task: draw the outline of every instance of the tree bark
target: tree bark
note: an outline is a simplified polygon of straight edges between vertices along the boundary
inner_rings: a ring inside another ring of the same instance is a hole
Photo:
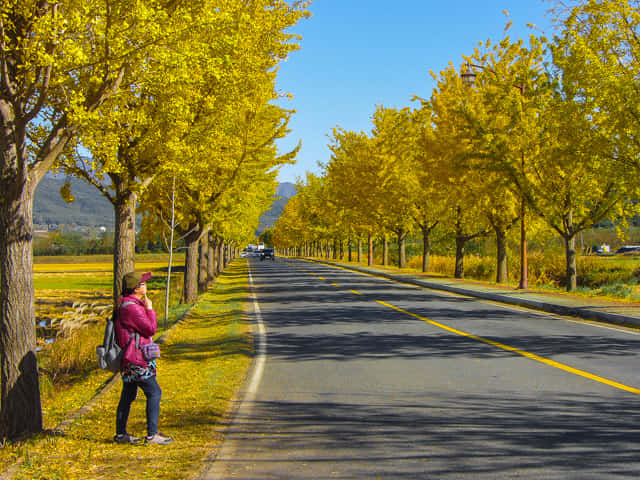
[[[425,274],[429,271],[430,249],[430,230],[427,225],[421,226],[421,228],[423,235],[423,249],[422,270]]]
[[[189,304],[197,301],[198,291],[198,259],[199,253],[198,248],[200,236],[200,231],[196,230],[185,237],[186,248],[185,267],[182,303]]]
[[[464,263],[465,245],[468,240],[467,237],[456,236],[456,251],[455,268],[454,277],[460,279],[464,278]]]
[[[566,258],[566,274],[567,278],[566,289],[568,291],[574,291],[577,287],[577,271],[576,248],[575,233],[569,237],[564,238],[565,242]]]
[[[406,268],[407,263],[406,258],[406,240],[407,232],[403,230],[399,230],[397,233],[398,241],[398,264],[399,268]]]
[[[506,283],[508,280],[507,237],[506,231],[499,229],[495,229],[496,237],[497,259],[497,264],[496,283]]]
[[[11,439],[42,431],[42,411],[40,401],[37,358],[35,353],[36,339],[33,274],[32,241],[33,237],[32,211],[35,182],[15,169],[8,168],[12,163],[3,157],[0,173],[3,185],[12,185],[2,195],[0,202],[0,336],[1,401],[0,437]]]
[[[118,192],[115,198],[114,206],[115,220],[114,251],[113,267],[114,283],[113,301],[115,306],[118,298],[122,293],[122,280],[124,275],[135,270],[135,214],[136,194],[126,190],[126,185],[122,182],[113,182]]]
[[[388,239],[386,233],[383,238],[383,265],[388,267],[389,263],[389,244]]]
[[[207,244],[208,248],[207,255],[207,283],[210,284],[214,280],[215,276],[215,251],[214,244],[215,236],[211,231],[207,236],[208,240]]]
[[[369,231],[368,236],[368,251],[367,262],[368,266],[373,266],[374,245],[373,241],[373,237],[371,233]]]
[[[198,276],[198,291],[203,292],[207,290],[208,284],[207,270],[208,264],[208,253],[209,249],[208,240],[208,231],[205,230],[201,236],[199,242],[199,253]]]
[[[224,242],[222,238],[218,238],[216,250],[217,250],[217,259],[216,266],[217,276],[219,276],[222,272],[224,268],[224,262],[223,258],[224,252]]]
[[[357,262],[360,263],[362,259],[362,242],[361,238],[358,238],[357,243]]]

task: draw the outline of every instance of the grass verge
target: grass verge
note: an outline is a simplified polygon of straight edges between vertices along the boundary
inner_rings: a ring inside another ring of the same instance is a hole
[[[182,479],[196,477],[202,468],[202,461],[215,450],[222,438],[217,423],[227,409],[229,402],[245,378],[253,354],[249,324],[243,311],[248,292],[246,262],[235,262],[219,277],[217,282],[175,328],[168,333],[158,368],[158,380],[163,392],[160,417],[160,430],[176,439],[171,446],[125,446],[112,443],[115,426],[115,413],[121,389],[119,381],[100,398],[90,411],[70,425],[63,436],[45,434],[21,443],[9,444],[0,449],[0,463],[9,467],[4,477],[22,479]],[[128,428],[131,433],[142,437],[146,428],[144,396],[141,392],[132,407]],[[80,389],[79,396],[99,390],[106,377],[102,371],[102,377],[92,375],[70,388]],[[45,412],[55,410],[56,405],[43,405]],[[56,407],[66,410],[69,405]]]

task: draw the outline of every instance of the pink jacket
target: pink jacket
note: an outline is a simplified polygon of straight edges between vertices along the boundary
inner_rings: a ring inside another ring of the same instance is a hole
[[[138,332],[140,338],[139,345],[147,344],[152,342],[152,336],[157,332],[157,313],[153,310],[146,310],[142,300],[132,295],[122,298],[122,305],[126,302],[134,302],[120,308],[118,319],[115,323],[115,329],[117,342],[120,347],[124,349],[128,344],[131,331],[131,342],[124,353],[122,366],[123,370],[130,363],[143,367],[147,366],[148,362],[143,357],[141,349],[136,349],[134,332]]]

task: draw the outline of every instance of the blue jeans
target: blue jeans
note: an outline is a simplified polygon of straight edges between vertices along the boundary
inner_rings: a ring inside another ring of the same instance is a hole
[[[116,423],[116,434],[127,434],[126,428],[132,402],[136,399],[138,387],[142,389],[146,397],[146,405],[147,435],[152,436],[158,433],[158,424],[160,405],[160,401],[162,392],[155,375],[151,377],[137,382],[123,382],[123,388],[117,410]]]

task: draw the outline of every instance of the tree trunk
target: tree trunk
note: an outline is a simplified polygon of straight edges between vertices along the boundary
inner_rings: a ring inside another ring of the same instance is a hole
[[[520,276],[519,289],[528,289],[528,269],[527,236],[527,223],[526,204],[524,195],[521,200],[521,206],[520,225],[521,229],[520,236]],[[523,172],[524,170],[524,153],[522,158]]]
[[[577,287],[577,272],[576,251],[576,247],[575,234],[564,238],[565,242],[566,258],[566,274],[567,278],[566,289],[568,291],[574,291]]]
[[[371,233],[368,233],[368,253],[367,262],[368,266],[373,266],[373,258],[374,250],[373,237]]]
[[[386,233],[383,238],[383,265],[388,267],[389,263],[389,244],[388,239]]]
[[[219,276],[222,271],[222,253],[223,255],[222,248],[223,242],[221,238],[217,236],[215,246],[215,273],[216,277]]]
[[[407,264],[406,259],[406,237],[407,233],[403,230],[399,230],[397,234],[398,236],[398,264],[399,268],[406,268]]]
[[[333,260],[337,260],[338,256],[338,243],[337,238],[334,237],[333,242],[333,254],[332,256]]]
[[[348,262],[352,262],[352,243],[352,239],[353,238],[349,237],[348,242],[347,249],[348,247]]]
[[[360,238],[358,238],[357,243],[357,262],[360,263],[362,259],[362,242]]]
[[[113,182],[118,192],[114,205],[115,217],[114,253],[113,264],[114,285],[113,300],[115,305],[118,297],[122,294],[122,280],[124,275],[135,270],[135,218],[136,194],[132,192],[127,192],[125,184],[117,182]]]
[[[211,231],[207,236],[208,240],[207,244],[208,248],[207,255],[207,283],[210,284],[214,280],[215,276],[215,250],[214,246],[215,236]]]
[[[497,264],[496,283],[506,283],[508,280],[508,272],[507,249],[507,236],[505,231],[501,229],[495,229],[496,237],[497,259]]]
[[[186,247],[185,267],[182,303],[188,304],[193,303],[197,300],[198,292],[198,248],[200,235],[198,231],[188,234],[185,238]]]
[[[460,279],[464,278],[464,263],[465,245],[467,241],[466,237],[456,236],[456,251],[455,268],[454,277]]]
[[[425,274],[429,271],[430,249],[430,228],[425,224],[424,226],[420,226],[423,234],[423,253],[422,270]]]
[[[10,162],[3,158],[0,173],[2,184],[13,186],[1,194],[0,207],[0,340],[1,398],[0,437],[13,439],[26,434],[41,432],[42,428],[42,412],[40,398],[37,358],[35,353],[36,341],[34,298],[32,245],[33,234],[32,211],[35,182],[6,167]]]
[[[208,232],[205,230],[199,241],[199,254],[198,277],[198,291],[202,292],[206,291],[208,285],[207,282],[208,251],[209,250],[208,241]]]

